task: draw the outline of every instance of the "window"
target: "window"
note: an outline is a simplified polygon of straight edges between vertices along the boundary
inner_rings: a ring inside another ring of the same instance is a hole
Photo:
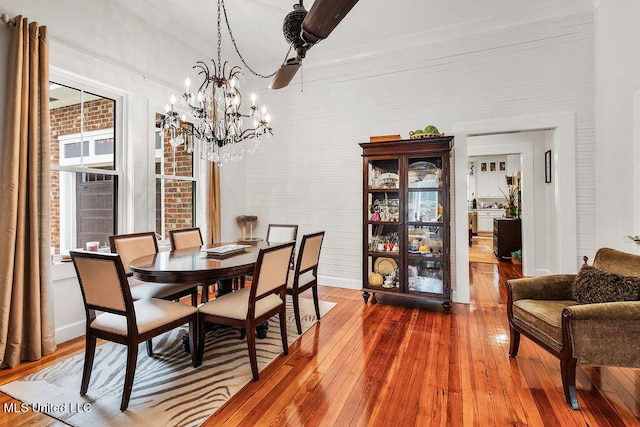
[[[154,145],[155,149],[156,193],[156,231],[162,238],[167,239],[169,230],[191,227],[195,226],[196,208],[195,204],[196,194],[197,175],[194,170],[194,166],[197,167],[193,154],[188,152],[187,148],[189,141],[174,148],[169,142],[169,138],[164,138],[160,123],[163,117],[156,113],[156,128]]]
[[[51,161],[51,241],[53,253],[58,253],[76,248],[85,248],[86,242],[97,241],[106,246],[109,236],[117,232],[117,192],[121,171],[116,162],[116,150],[118,146],[116,139],[116,101],[105,97],[61,84],[50,82],[50,109],[51,131],[50,135]]]

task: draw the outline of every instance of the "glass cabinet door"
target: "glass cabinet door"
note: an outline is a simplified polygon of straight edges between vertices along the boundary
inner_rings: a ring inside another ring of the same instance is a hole
[[[407,176],[408,174],[408,188],[440,188],[443,186],[442,177],[442,157],[421,157],[419,158],[410,158],[408,161]]]
[[[369,272],[367,286],[372,289],[383,288],[388,291],[399,291],[400,287],[399,253],[400,247],[399,235],[400,231],[400,183],[399,168],[400,162],[398,158],[390,159],[376,159],[367,161],[367,194],[366,198],[367,224],[366,230],[368,247],[367,266]]]
[[[367,182],[370,189],[399,189],[399,163],[398,159],[377,159],[368,161],[368,177]]]

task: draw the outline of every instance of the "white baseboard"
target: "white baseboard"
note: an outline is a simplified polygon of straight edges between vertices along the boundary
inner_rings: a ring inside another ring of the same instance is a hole
[[[56,345],[62,343],[78,337],[84,335],[86,331],[86,322],[83,320],[81,321],[55,328]]]
[[[350,289],[358,290],[362,290],[362,281],[354,279],[348,279],[340,277],[320,275],[318,277],[318,283],[322,285]]]

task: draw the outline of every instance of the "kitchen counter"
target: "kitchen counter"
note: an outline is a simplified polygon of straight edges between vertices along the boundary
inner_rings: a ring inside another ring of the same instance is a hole
[[[506,209],[502,208],[479,208],[475,209],[471,208],[470,207],[469,212],[499,212],[504,213]]]

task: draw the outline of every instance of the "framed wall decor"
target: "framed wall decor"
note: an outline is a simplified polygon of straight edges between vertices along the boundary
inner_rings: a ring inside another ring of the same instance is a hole
[[[499,170],[502,171],[506,171],[506,163],[507,162],[501,161],[499,163]]]
[[[552,179],[552,163],[551,150],[547,150],[545,153],[545,183],[551,183]]]
[[[494,162],[490,162],[490,171],[495,172],[496,170],[496,163]]]
[[[486,172],[487,170],[487,164],[486,162],[482,162],[481,165],[481,170],[482,172]]]

